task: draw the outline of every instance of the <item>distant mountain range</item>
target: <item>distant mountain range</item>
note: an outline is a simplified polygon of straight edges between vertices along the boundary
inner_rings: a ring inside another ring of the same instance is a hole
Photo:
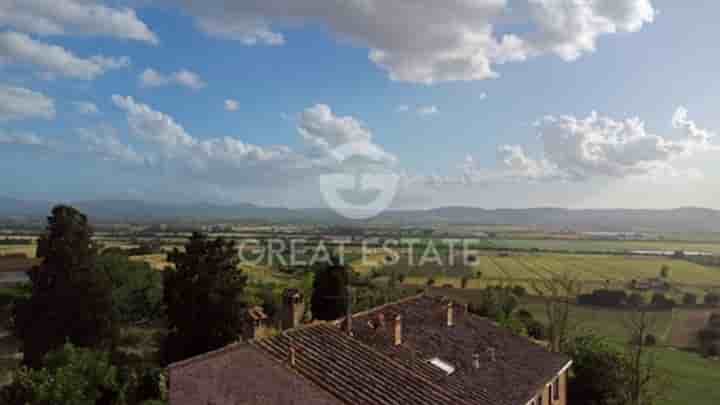
[[[347,220],[328,209],[294,209],[258,206],[251,204],[222,205],[218,204],[181,204],[159,203],[131,200],[95,200],[91,201],[77,201],[69,204],[88,214],[94,222],[215,222],[244,220],[277,223],[360,224],[430,225],[435,224],[464,224],[532,226],[555,230],[568,229],[579,231],[720,232],[720,211],[693,207],[664,210],[611,209],[591,209],[575,210],[555,208],[501,209],[486,209],[470,207],[446,207],[423,210],[390,210],[368,221],[360,222]],[[29,201],[0,197],[0,219],[41,220],[47,216],[54,203],[47,201]]]

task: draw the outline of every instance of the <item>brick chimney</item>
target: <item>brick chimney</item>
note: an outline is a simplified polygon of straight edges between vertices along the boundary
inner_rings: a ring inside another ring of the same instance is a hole
[[[473,366],[475,369],[479,369],[480,367],[480,354],[476,352],[476,353],[473,354]]]
[[[295,367],[296,363],[296,351],[295,347],[291,346],[290,345],[289,352],[289,362],[291,367]]]
[[[346,333],[350,336],[352,335],[352,292],[350,286],[347,286],[347,293],[346,314],[345,321],[344,325]]]
[[[453,305],[452,301],[450,301],[447,306],[447,326],[451,328],[454,324],[454,316]]]
[[[402,317],[399,313],[395,318],[394,323],[394,346],[398,346],[402,344]]]
[[[488,347],[487,349],[488,355],[489,353],[490,362],[495,362],[496,360],[496,351],[494,347]]]
[[[283,330],[294,328],[300,326],[305,313],[305,307],[304,298],[301,292],[296,289],[293,288],[287,289],[283,292],[283,304],[281,318],[281,326]]]

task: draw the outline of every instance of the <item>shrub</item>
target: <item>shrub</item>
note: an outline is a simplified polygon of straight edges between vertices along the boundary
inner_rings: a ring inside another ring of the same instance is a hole
[[[682,300],[684,305],[696,305],[697,301],[697,295],[696,295],[692,293],[685,293]]]
[[[512,293],[518,297],[523,297],[525,296],[527,292],[525,288],[523,286],[517,285],[513,287],[512,288]]]
[[[645,344],[649,346],[655,346],[657,343],[657,338],[656,336],[652,334],[649,334],[645,336]]]
[[[672,299],[665,296],[664,294],[657,292],[653,294],[651,302],[652,306],[653,306],[659,309],[670,309],[674,307],[676,303]]]
[[[704,298],[704,302],[706,305],[710,305],[717,306],[720,302],[720,294],[719,294],[713,292],[706,294]]]
[[[600,289],[594,291],[590,294],[582,294],[578,296],[578,303],[582,305],[589,305],[611,307],[621,307],[626,305],[628,297],[624,290],[618,290]]]
[[[635,292],[630,294],[627,298],[627,304],[632,307],[640,307],[644,305],[645,303],[645,298],[642,294]]]

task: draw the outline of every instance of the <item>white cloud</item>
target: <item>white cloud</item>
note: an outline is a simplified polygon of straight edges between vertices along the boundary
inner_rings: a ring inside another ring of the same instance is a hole
[[[483,92],[482,91],[479,95],[479,99],[481,100],[485,100],[487,97],[487,93]]]
[[[59,46],[51,45],[31,38],[25,34],[10,31],[0,33],[0,63],[7,63],[32,65],[47,72],[58,74],[68,77],[86,80],[91,80],[109,70],[121,68],[129,66],[130,62],[128,57],[112,58],[101,56],[95,56],[85,59],[79,57]]]
[[[673,128],[681,130],[683,134],[691,143],[694,147],[708,148],[711,138],[715,136],[713,132],[698,127],[694,121],[688,119],[688,111],[684,106],[679,106],[673,115],[672,122]]]
[[[403,0],[362,0],[340,1],[314,0],[247,0],[240,2],[229,2],[222,0],[182,0],[186,10],[197,18],[198,27],[211,35],[238,40],[246,44],[282,44],[287,39],[278,30],[294,24],[320,25],[335,33],[339,38],[369,48],[369,59],[386,71],[393,80],[430,84],[447,81],[481,80],[498,76],[493,67],[497,64],[522,60],[552,52],[566,60],[573,60],[585,53],[594,51],[598,36],[620,32],[635,32],[654,20],[655,12],[650,0],[578,0],[574,1],[530,0],[527,4],[502,0],[471,1],[465,0],[431,1]]]
[[[417,113],[422,116],[427,116],[434,115],[439,113],[439,109],[435,105],[432,105],[428,106],[422,106],[417,109]]]
[[[163,146],[166,148],[185,147],[189,147],[195,144],[196,140],[186,133],[184,129],[179,125],[169,116],[154,110],[145,104],[138,103],[130,96],[125,97],[117,95],[113,95],[112,100],[116,106],[126,111],[127,115],[128,123],[132,132],[146,141]]]
[[[250,46],[259,44],[273,46],[283,45],[285,42],[284,36],[278,33],[272,32],[268,26],[261,21],[251,18],[245,19],[241,22],[236,20],[234,16],[212,15],[198,17],[197,24],[200,29],[211,36],[239,41],[246,45]]]
[[[32,133],[22,132],[8,132],[0,129],[0,144],[18,145],[31,146],[47,146],[47,142],[43,139]]]
[[[409,111],[409,107],[410,106],[402,104],[404,105],[399,105],[396,109],[397,112],[407,112]]]
[[[102,126],[95,128],[79,128],[75,130],[85,143],[88,152],[95,154],[103,160],[117,161],[134,165],[147,166],[151,166],[151,159],[143,156],[137,152],[130,146],[124,144],[117,138],[117,132],[114,128],[107,126]]]
[[[86,115],[93,115],[99,113],[99,109],[94,103],[85,101],[77,101],[72,103],[78,113]]]
[[[230,99],[226,99],[224,102],[224,107],[226,111],[237,111],[239,108],[239,102],[236,100]]]
[[[637,117],[620,120],[600,116],[594,112],[584,119],[568,116],[547,116],[535,124],[543,145],[545,158],[554,164],[571,178],[580,180],[596,176],[623,177],[634,175],[645,175],[666,165],[672,160],[687,150],[687,145],[669,140],[663,137],[646,132],[644,123]]]
[[[0,121],[19,120],[33,118],[50,119],[54,118],[56,114],[54,100],[41,93],[27,89],[18,87],[13,87],[0,84]]]
[[[695,180],[704,176],[697,168],[679,168],[677,162],[683,159],[687,161],[695,152],[719,151],[720,147],[709,142],[714,135],[708,130],[700,128],[692,121],[687,118],[687,110],[679,106],[672,118],[672,125],[683,133],[682,139],[674,140],[648,132],[640,119],[636,117],[618,120],[593,113],[584,118],[565,115],[544,117],[535,124],[542,147],[541,158],[534,158],[528,155],[524,147],[517,145],[501,145],[498,150],[500,169],[491,169],[479,164],[472,156],[468,156],[460,166],[462,177],[437,178],[433,184],[492,183],[523,180],[530,181],[584,181],[596,178],[632,178],[650,181],[672,177],[681,177]]]
[[[347,145],[352,145],[352,152],[373,162],[384,164],[393,164],[398,160],[395,156],[385,151],[372,141],[373,136],[371,131],[361,122],[350,116],[336,116],[328,105],[318,104],[304,110],[299,117],[298,131],[307,144],[312,148],[311,153],[318,157],[326,157],[341,161],[348,157],[335,154],[335,149]]]
[[[10,26],[20,31],[43,35],[100,35],[118,38],[143,41],[155,44],[159,41],[154,33],[138,18],[134,10],[127,8],[117,8],[106,6],[92,0],[3,0],[0,4],[0,26]]]
[[[215,173],[229,181],[237,181],[236,169],[254,167],[268,168],[267,164],[274,164],[278,166],[293,165],[296,156],[285,146],[262,147],[244,142],[236,138],[227,136],[218,138],[200,139],[191,135],[170,116],[153,109],[148,105],[136,102],[131,96],[112,95],[112,99],[115,105],[125,111],[132,134],[146,142],[158,147],[165,162],[189,170],[195,174]]]
[[[164,75],[152,69],[148,68],[143,71],[139,77],[139,82],[142,87],[156,87],[175,84],[197,90],[204,88],[207,84],[195,73],[184,69],[167,75]]]

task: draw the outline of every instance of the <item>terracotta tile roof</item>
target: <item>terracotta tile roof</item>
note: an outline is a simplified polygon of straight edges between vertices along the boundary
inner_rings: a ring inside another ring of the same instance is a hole
[[[343,404],[323,390],[278,362],[269,357],[255,347],[247,344],[235,344],[213,352],[207,353],[169,366],[170,384],[170,405],[339,405]]]
[[[419,372],[424,372],[429,359],[438,358],[452,365],[456,370],[450,375],[443,373],[442,380],[435,380],[438,385],[480,403],[493,404],[524,404],[569,363],[570,359],[564,355],[553,353],[523,337],[518,336],[486,319],[466,312],[464,308],[457,305],[453,307],[453,326],[447,326],[447,300],[422,295],[387,305],[352,316],[354,337],[399,362]],[[402,344],[395,347],[393,339],[393,320],[398,313],[402,318]],[[480,368],[474,368],[473,357],[476,353],[480,362]],[[385,327],[377,327],[379,318],[384,318]]]
[[[352,337],[339,328],[343,322],[319,323],[293,329],[272,337],[229,346],[170,366],[170,401],[172,405],[199,404],[203,405],[264,404],[437,405],[442,404],[475,405],[525,405],[531,397],[568,364],[569,358],[552,353],[524,338],[517,336],[485,319],[466,313],[462,307],[454,307],[453,326],[447,326],[447,302],[437,298],[418,296],[353,315]],[[402,344],[395,346],[393,339],[394,319],[397,314],[402,316]],[[480,362],[479,368],[474,365],[474,354]],[[432,358],[446,370],[430,363]]]
[[[319,324],[308,327],[299,328],[271,338],[258,340],[252,343],[279,361],[288,361],[291,346],[295,348],[296,356],[294,370],[329,392],[347,404],[358,405],[406,404],[421,405],[453,404],[466,405],[472,404],[452,391],[433,383],[427,376],[438,376],[429,368],[412,370],[392,360],[375,350],[348,336],[335,326],[328,324]]]

